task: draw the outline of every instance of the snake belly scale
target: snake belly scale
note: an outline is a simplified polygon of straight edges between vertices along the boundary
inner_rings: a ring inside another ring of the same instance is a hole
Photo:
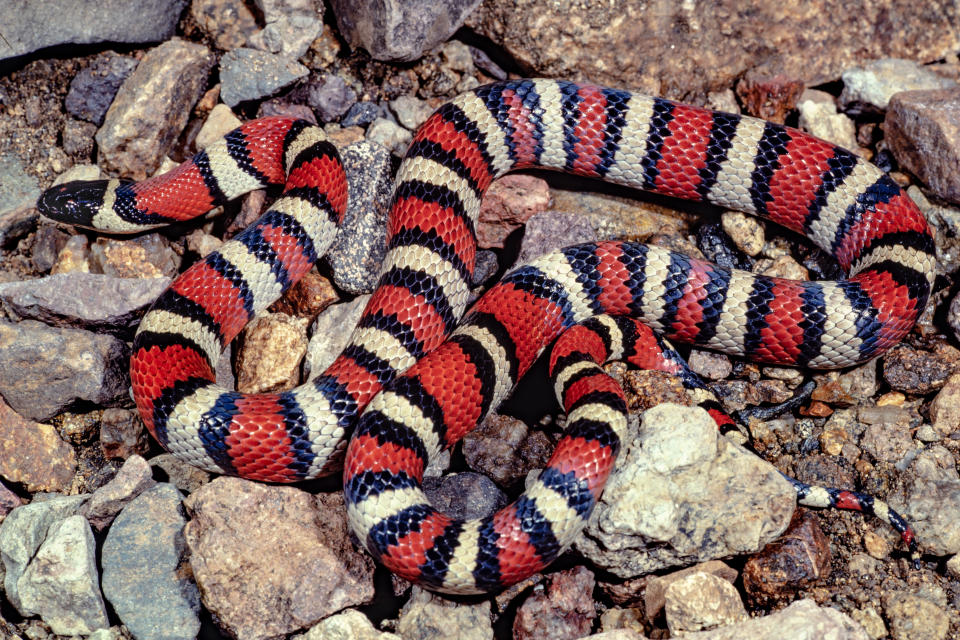
[[[388,228],[388,250],[379,282],[347,347],[329,369],[290,392],[250,396],[216,386],[212,371],[219,353],[247,321],[277,298],[324,253],[346,209],[346,184],[338,156],[319,128],[284,118],[253,120],[169,174],[136,184],[113,181],[58,186],[43,194],[38,207],[50,217],[84,226],[131,232],[190,218],[255,187],[286,183],[285,193],[255,225],[181,274],[144,317],[135,340],[130,373],[140,414],[154,436],[177,457],[210,471],[272,481],[298,481],[344,468],[344,488],[351,527],[370,552],[393,571],[436,590],[469,593],[499,588],[542,568],[566,548],[589,516],[619,445],[615,393],[577,363],[564,362],[557,375],[565,382],[597,379],[598,390],[558,386],[558,395],[570,395],[582,428],[565,435],[549,464],[518,501],[491,517],[467,523],[451,519],[430,506],[419,485],[427,461],[443,447],[450,446],[499,405],[546,346],[576,324],[602,314],[632,316],[669,338],[765,362],[833,369],[869,360],[902,339],[922,312],[932,287],[935,259],[932,235],[921,212],[889,177],[854,154],[797,130],[753,118],[716,112],[620,90],[556,80],[517,80],[475,88],[444,105],[420,128],[399,170]],[[559,170],[760,215],[805,235],[835,258],[850,277],[842,281],[800,282],[731,271],[653,246],[624,242],[601,242],[555,251],[509,273],[465,313],[476,252],[475,227],[481,197],[493,179],[511,170],[538,167]]]

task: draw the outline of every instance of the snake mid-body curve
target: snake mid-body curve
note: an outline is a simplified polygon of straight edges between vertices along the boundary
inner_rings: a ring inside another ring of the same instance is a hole
[[[479,87],[445,104],[420,128],[399,170],[388,226],[388,249],[380,280],[346,349],[328,369],[293,391],[249,396],[216,386],[213,370],[219,353],[247,321],[281,295],[326,249],[346,207],[346,184],[337,154],[318,128],[282,117],[249,122],[171,173],[135,185],[114,181],[56,186],[41,196],[40,211],[63,222],[130,232],[200,215],[219,203],[266,184],[286,183],[285,193],[257,223],[183,273],[145,316],[136,336],[130,369],[135,399],[146,426],[168,450],[191,464],[211,471],[273,481],[294,481],[324,475],[344,465],[344,487],[351,526],[368,550],[397,573],[435,589],[456,592],[486,591],[507,585],[546,565],[573,540],[595,503],[619,440],[611,392],[602,382],[592,403],[589,389],[564,386],[595,379],[575,357],[560,363],[558,395],[570,395],[575,411],[596,413],[577,434],[566,434],[549,464],[518,501],[490,518],[462,523],[433,510],[419,486],[428,458],[455,442],[501,402],[539,354],[565,330],[600,314],[635,317],[664,336],[764,362],[827,369],[867,361],[899,341],[919,318],[931,290],[935,261],[932,235],[922,214],[892,179],[856,155],[800,131],[744,116],[721,113],[619,90],[555,80],[515,80]],[[555,251],[509,273],[465,313],[476,249],[474,229],[481,197],[493,179],[511,170],[533,167],[556,169],[760,215],[804,234],[835,258],[850,277],[843,281],[799,282],[728,270],[656,247],[627,242],[601,242]]]

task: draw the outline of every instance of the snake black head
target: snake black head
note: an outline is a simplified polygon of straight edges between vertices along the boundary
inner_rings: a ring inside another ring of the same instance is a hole
[[[111,181],[105,180],[95,181],[74,181],[54,186],[44,191],[38,200],[37,207],[41,214],[51,219],[69,224],[91,228],[95,228],[93,218],[100,210],[103,205],[106,192]]]

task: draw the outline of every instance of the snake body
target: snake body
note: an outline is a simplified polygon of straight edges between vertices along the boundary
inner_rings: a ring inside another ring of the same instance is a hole
[[[517,502],[489,518],[461,523],[433,509],[419,486],[429,458],[459,439],[500,403],[547,345],[573,326],[599,315],[630,316],[670,338],[765,362],[820,368],[844,367],[871,359],[903,338],[921,313],[931,290],[935,261],[932,235],[921,212],[888,176],[856,155],[793,128],[614,89],[554,80],[517,80],[479,87],[445,104],[420,127],[399,170],[388,226],[388,250],[379,282],[347,347],[330,368],[291,392],[251,396],[216,386],[213,371],[219,353],[248,320],[279,296],[323,254],[346,208],[346,185],[336,152],[317,127],[281,117],[249,122],[171,173],[140,183],[67,184],[47,191],[38,205],[45,214],[70,223],[131,232],[192,217],[253,188],[285,182],[285,193],[256,224],[184,272],[145,315],[135,339],[131,375],[137,407],[150,432],[171,452],[201,469],[272,481],[294,481],[328,474],[342,464],[350,526],[371,553],[398,574],[436,589],[455,592],[487,591],[512,583],[543,567],[570,543],[591,512],[622,437],[613,391],[566,347],[557,358],[558,394],[573,405],[572,425],[548,465]],[[601,242],[555,251],[509,273],[465,313],[476,252],[475,229],[480,199],[493,179],[511,170],[537,167],[559,170],[760,215],[805,235],[835,258],[850,277],[842,281],[799,282],[732,271],[653,246],[624,242]],[[599,332],[616,333],[615,324],[603,320]],[[623,351],[609,342],[601,351]]]

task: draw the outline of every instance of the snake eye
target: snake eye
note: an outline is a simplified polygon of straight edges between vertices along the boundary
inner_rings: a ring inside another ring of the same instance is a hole
[[[75,181],[53,186],[42,193],[37,203],[37,208],[41,214],[51,219],[65,223],[89,227],[104,201],[104,195],[108,186],[108,180],[99,180],[95,181]]]

